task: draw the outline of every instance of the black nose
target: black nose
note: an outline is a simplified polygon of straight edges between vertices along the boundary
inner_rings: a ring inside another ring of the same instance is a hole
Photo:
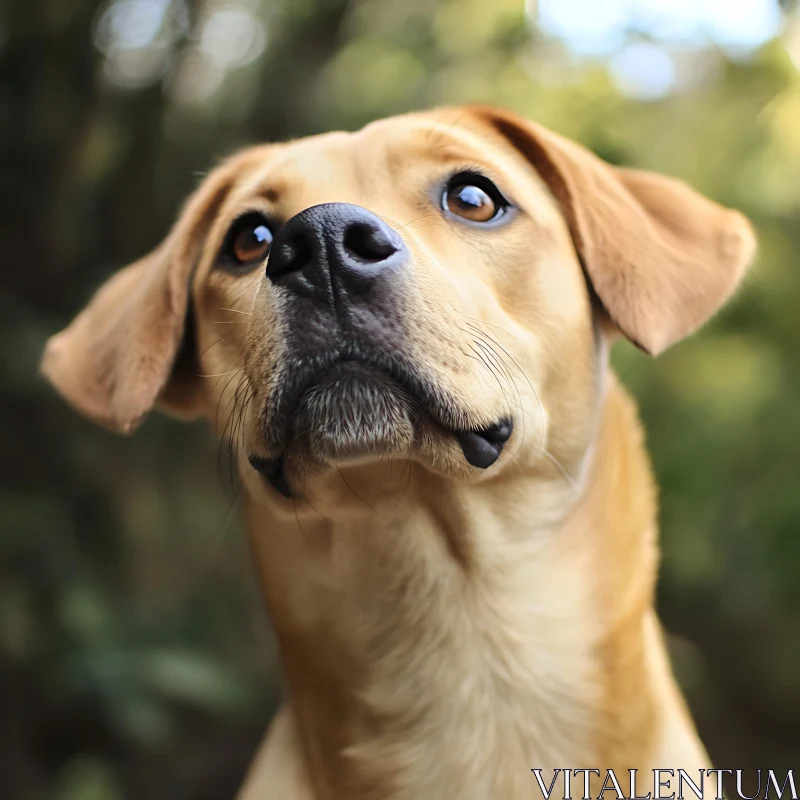
[[[374,214],[359,206],[342,203],[329,203],[310,207],[293,217],[281,228],[272,244],[266,270],[267,277],[277,285],[285,286],[300,295],[322,297],[331,300],[338,294],[343,293],[348,296],[365,292],[372,287],[377,277],[388,269],[399,266],[406,260],[407,252],[401,237]]]

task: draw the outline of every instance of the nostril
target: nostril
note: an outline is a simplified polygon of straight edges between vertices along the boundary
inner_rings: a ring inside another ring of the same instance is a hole
[[[397,235],[390,228],[385,228],[362,222],[350,224],[345,233],[343,243],[345,250],[351,255],[362,261],[372,261],[376,262],[385,260],[401,249],[402,245]]]
[[[313,255],[313,247],[307,236],[301,233],[273,244],[267,263],[267,275],[273,277],[302,269],[311,259]]]

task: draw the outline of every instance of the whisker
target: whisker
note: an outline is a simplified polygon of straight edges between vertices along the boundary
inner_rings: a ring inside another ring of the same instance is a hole
[[[197,377],[205,378],[222,377],[228,375],[237,370],[231,370],[223,373],[209,374],[205,374],[199,373],[198,372]]]
[[[249,380],[246,375],[245,378],[237,388],[234,397],[234,404],[232,412],[232,416],[236,413],[236,420],[231,430],[228,444],[229,472],[231,488],[235,493],[234,470],[234,454],[238,454],[237,429],[241,421],[244,406],[242,405],[237,414],[237,410],[237,406],[240,402],[240,394],[243,390],[245,394],[249,389]]]
[[[226,414],[229,407],[232,410],[228,416],[220,437],[220,444],[218,452],[218,470],[221,484],[224,489],[224,481],[222,477],[222,455],[226,437],[229,427],[232,423],[236,409],[236,404],[239,393],[245,384],[244,380],[237,387],[232,396],[228,401],[225,408]],[[235,374],[230,378],[220,396],[215,417],[215,427],[218,427],[220,407],[228,387],[234,378]],[[235,493],[235,486],[231,474],[231,491]],[[232,459],[232,453],[229,441],[229,447],[228,451],[229,459]],[[236,372],[237,374],[243,371],[244,367]]]
[[[430,214],[425,214],[418,217],[404,224],[399,226],[396,230],[400,230],[409,226],[423,219],[431,217],[437,217],[440,215],[437,213],[432,213]]]
[[[542,437],[539,447],[540,453],[553,465],[576,494],[580,494],[580,489],[575,481],[558,459],[549,451],[545,445],[545,433],[544,410],[538,395],[530,380],[525,372],[514,358],[494,339],[488,333],[478,331],[484,336],[496,344],[508,357],[522,374],[525,378],[533,393],[538,405],[542,422]],[[476,326],[470,324],[470,327],[477,331]]]
[[[233,369],[226,372],[220,374],[220,379],[215,385],[212,390],[212,397],[217,390],[219,386],[222,382],[222,378],[228,375],[234,374],[243,370],[244,366],[240,368],[235,370]],[[244,357],[243,355],[234,362],[234,366],[240,362]],[[227,390],[227,384],[225,388],[222,394]]]
[[[501,382],[499,374],[496,368],[492,366],[488,359],[471,345],[467,345],[477,354],[477,359],[481,364],[494,378],[497,383],[500,390],[503,395],[509,416],[511,412],[511,407],[508,398]],[[480,344],[475,340],[475,344],[480,348]]]
[[[228,428],[232,421],[233,416],[233,412],[230,413],[227,418],[220,439],[217,460],[218,471],[221,487],[227,492],[223,475],[224,468],[223,463],[223,456],[225,444],[226,444]],[[230,460],[230,450],[228,456]],[[233,487],[231,484],[231,488],[233,491]]]
[[[502,350],[505,355],[509,358],[526,380],[531,389],[535,394],[535,390],[530,380],[525,372],[516,360],[499,342],[484,331],[480,330],[477,326],[467,323],[472,328],[480,335],[484,337],[493,343]]]
[[[226,384],[222,391],[221,390],[215,417],[215,427],[218,427],[220,406],[229,386],[237,374],[241,373],[245,369],[242,367],[234,372],[232,376]],[[212,396],[215,392],[222,381],[222,377],[212,391]]]
[[[224,337],[216,341],[210,345],[201,353],[199,357],[202,358],[210,349],[216,345],[221,343],[221,342],[225,341]]]
[[[356,492],[346,479],[342,473],[340,468],[337,466],[337,471],[340,477],[344,483],[354,496],[358,499],[370,510],[374,513],[378,514],[375,508],[371,505],[362,497]]]
[[[521,392],[507,362],[486,339],[480,339],[491,352],[497,363],[500,364],[508,379],[514,388],[519,403],[522,425],[522,435],[524,440],[524,426],[525,422],[524,405]],[[544,423],[544,417],[538,397],[531,384],[531,389],[539,407],[543,425]],[[524,376],[529,384],[530,382],[525,374]]]
[[[252,390],[244,403],[242,412],[243,416],[242,422],[240,430],[241,436],[241,446],[245,446],[245,432],[246,414],[252,401],[257,393],[257,389],[252,389]]]
[[[316,513],[324,520],[330,519],[320,512],[310,501],[307,497],[303,497],[302,500],[304,502]]]
[[[227,311],[234,313],[236,313],[247,316],[252,316],[252,313],[243,311],[236,309],[225,307],[219,307],[220,310]]]
[[[410,458],[406,460],[408,472],[404,489],[395,505],[395,509],[400,503],[404,498],[410,486],[412,474],[412,462]],[[402,472],[400,477],[402,480]]]
[[[474,340],[476,345],[482,352],[486,353],[487,363],[491,372],[494,376],[503,395],[509,416],[511,415],[511,404],[505,390],[500,381],[500,375],[496,361],[493,365],[488,359],[495,354],[491,353],[491,349],[481,342]],[[504,376],[508,380],[509,376],[503,365],[501,365],[506,374]],[[522,414],[521,399],[520,401],[520,410]],[[513,384],[513,379],[511,381]]]
[[[557,458],[544,447],[542,450],[543,455],[553,464],[570,486],[574,490],[576,494],[580,494],[580,489],[575,481],[567,472],[563,465],[559,462]]]
[[[521,394],[518,387],[508,366],[503,359],[492,346],[482,339],[480,341],[473,339],[476,345],[480,348],[503,375],[508,383],[514,387],[519,403],[520,410],[523,409]]]
[[[527,374],[513,356],[498,342],[492,337],[484,331],[469,323],[467,323],[478,335],[484,337],[496,345],[510,360],[516,367],[524,378],[533,393],[538,405],[541,417],[542,431],[542,441],[539,445],[542,446],[544,439],[545,427],[544,410],[540,399],[534,387]]]
[[[504,360],[489,342],[494,342],[512,360],[519,371],[523,374],[537,402],[540,414],[542,426],[542,438],[537,448],[542,449],[544,445],[545,428],[543,408],[536,391],[527,375],[521,367],[505,349],[490,336],[473,325],[468,323],[469,327],[479,336],[484,344],[491,352],[496,360],[502,367],[508,379],[514,388],[519,404],[521,423],[521,442],[525,441],[525,408],[519,388]]]
[[[507,382],[511,384],[516,395],[520,417],[520,434],[521,444],[525,442],[526,426],[525,409],[520,390],[509,368],[503,359],[492,346],[482,340],[484,348],[488,350],[487,357],[491,357],[493,361],[502,371],[506,378]]]
[[[505,333],[509,336],[520,341],[521,337],[517,335],[512,333],[506,329],[502,327],[477,318],[472,318],[467,315],[461,314],[465,319],[471,320],[496,329],[501,331]]]

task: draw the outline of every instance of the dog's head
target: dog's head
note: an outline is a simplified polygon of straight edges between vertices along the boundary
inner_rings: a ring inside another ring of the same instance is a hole
[[[663,176],[611,167],[581,147],[531,122],[488,108],[466,108],[381,120],[356,133],[337,133],[245,150],[214,170],[190,199],[173,230],[154,252],[113,276],[69,327],[50,341],[42,365],[46,375],[79,410],[111,428],[130,432],[155,405],[181,415],[210,417],[220,434],[239,440],[248,485],[280,507],[282,495],[308,495],[316,483],[344,479],[343,467],[375,475],[379,462],[411,461],[452,479],[474,481],[513,467],[555,464],[568,472],[578,469],[596,430],[608,338],[618,331],[654,355],[694,330],[722,304],[738,284],[755,244],[744,217],[704,199],[683,184]]]

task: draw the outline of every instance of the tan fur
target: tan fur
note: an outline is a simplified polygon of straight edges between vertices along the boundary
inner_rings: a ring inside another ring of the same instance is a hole
[[[205,413],[217,432],[237,440],[252,552],[282,652],[287,698],[239,795],[245,800],[517,799],[541,796],[529,769],[698,769],[708,763],[669,667],[653,605],[657,564],[656,493],[635,408],[608,368],[608,349],[617,327],[644,348],[656,353],[695,329],[729,297],[752,255],[753,237],[745,220],[666,177],[615,169],[542,127],[492,108],[449,109],[380,121],[354,134],[339,133],[246,151],[225,164],[200,187],[172,234],[156,253],[112,279],[67,330],[52,339],[43,371],[75,406],[104,424],[129,431],[157,401],[171,412]],[[515,432],[496,464],[483,472],[468,466],[453,437],[425,416],[413,419],[390,404],[368,433],[382,441],[380,456],[324,452],[301,440],[286,455],[286,475],[297,491],[293,499],[280,498],[246,462],[263,450],[266,402],[286,375],[285,295],[265,280],[262,269],[236,276],[214,266],[230,221],[253,208],[284,221],[310,205],[338,201],[368,207],[401,234],[411,255],[391,323],[400,348],[455,402],[453,424],[477,429],[510,414]],[[514,219],[492,230],[469,228],[442,216],[434,190],[449,173],[461,168],[483,169],[520,209]],[[194,328],[182,333],[190,297]]]
[[[594,288],[614,322],[633,341],[654,356],[698,327],[727,299],[738,284],[752,256],[755,242],[746,219],[740,214],[703,199],[684,183],[642,171],[610,168],[590,152],[537,124],[521,121],[509,113],[486,108],[483,113],[535,164],[562,206],[579,253]]]

